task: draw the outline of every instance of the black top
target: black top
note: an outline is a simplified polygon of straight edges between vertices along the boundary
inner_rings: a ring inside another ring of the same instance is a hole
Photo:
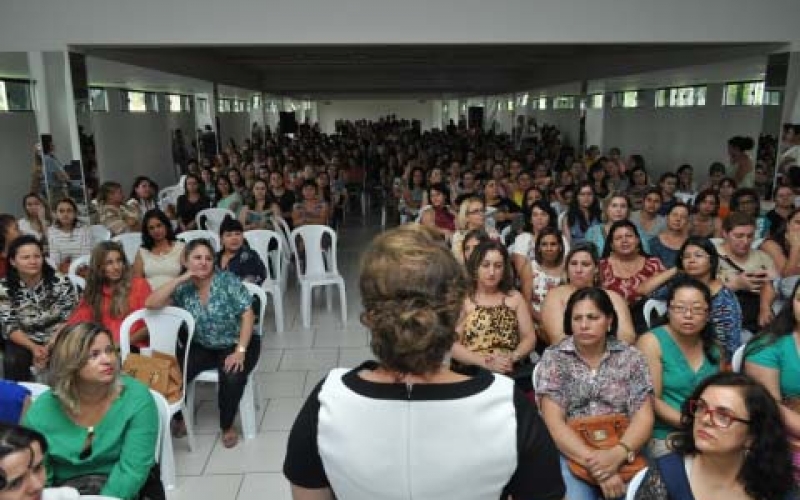
[[[178,217],[183,224],[187,225],[194,221],[198,213],[203,210],[211,207],[210,202],[206,197],[202,196],[195,202],[191,202],[185,194],[178,196],[176,209]]]

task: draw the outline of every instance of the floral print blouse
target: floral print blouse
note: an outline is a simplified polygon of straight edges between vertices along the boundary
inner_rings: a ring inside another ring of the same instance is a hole
[[[7,278],[0,280],[0,321],[2,323],[3,335],[7,340],[12,332],[21,330],[33,341],[39,344],[44,344],[49,341],[55,326],[66,321],[78,303],[78,296],[69,279],[65,276],[56,274],[52,281],[44,278],[32,288],[28,288],[21,280],[15,293],[10,290]]]

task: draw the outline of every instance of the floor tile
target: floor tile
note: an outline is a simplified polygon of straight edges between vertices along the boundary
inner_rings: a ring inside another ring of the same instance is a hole
[[[283,349],[263,349],[260,355],[257,368],[257,372],[274,372],[278,370],[278,367],[283,354]]]
[[[266,408],[261,421],[260,432],[275,431],[286,431],[290,430],[300,409],[305,402],[305,398],[275,398],[269,400],[266,404]]]
[[[286,450],[286,444],[289,432],[281,431],[271,431],[257,434],[254,439],[240,440],[236,447],[227,450],[218,442],[212,451],[206,470],[206,474],[228,474],[258,472],[281,472]]]
[[[306,372],[302,371],[285,371],[283,372],[261,373],[256,373],[256,379],[259,385],[259,394],[261,399],[265,399],[287,397],[301,397],[305,386]]]
[[[314,348],[335,347],[363,347],[367,345],[368,337],[364,331],[359,329],[354,330],[350,329],[342,330],[338,329],[332,330],[327,330],[320,327],[317,331],[316,337],[314,343]]]
[[[325,348],[327,349],[285,349],[279,368],[280,371],[298,371],[321,370],[335,367],[338,361],[339,355],[338,349]]]
[[[218,433],[211,434],[195,434],[195,450],[189,451],[186,437],[177,439],[173,439],[173,447],[175,456],[176,470],[177,475],[181,476],[186,475],[195,476],[202,475],[204,471],[214,445],[218,439]]]
[[[177,479],[177,486],[175,490],[168,492],[168,500],[172,500],[223,499],[233,499],[237,497],[243,478],[243,474],[235,474],[216,475],[196,476],[179,476]]]
[[[360,348],[340,348],[340,356],[338,366],[348,368],[355,368],[365,361],[375,359],[375,356],[369,347],[364,347]]]
[[[236,500],[292,500],[290,486],[282,473],[247,473],[244,478]]]

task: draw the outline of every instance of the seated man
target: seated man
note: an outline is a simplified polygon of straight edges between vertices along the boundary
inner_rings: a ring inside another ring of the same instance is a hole
[[[743,318],[743,328],[752,334],[758,331],[773,319],[772,304],[776,296],[772,281],[778,276],[774,263],[764,251],[750,248],[755,238],[756,222],[752,215],[742,212],[733,212],[722,222],[723,243],[716,245],[719,256],[719,276],[725,286],[734,291],[740,304]]]

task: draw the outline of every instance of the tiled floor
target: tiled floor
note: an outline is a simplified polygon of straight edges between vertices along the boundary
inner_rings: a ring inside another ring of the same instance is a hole
[[[311,329],[303,329],[300,317],[298,288],[292,283],[294,275],[290,275],[290,285],[284,300],[286,332],[276,335],[269,306],[262,346],[262,352],[256,376],[259,387],[258,433],[255,439],[241,441],[237,447],[229,450],[222,447],[218,434],[218,414],[213,386],[200,387],[197,395],[196,450],[189,453],[185,439],[174,439],[175,457],[178,474],[177,488],[167,493],[170,500],[224,499],[229,500],[282,500],[291,498],[288,484],[281,472],[288,432],[306,396],[330,369],[338,366],[353,367],[372,356],[368,346],[368,333],[358,320],[361,307],[357,279],[360,254],[368,240],[379,231],[376,227],[364,227],[359,219],[353,218],[339,232],[338,265],[346,280],[348,320],[344,326],[341,321],[338,294],[334,293],[333,312],[327,312],[324,293],[316,294]]]

